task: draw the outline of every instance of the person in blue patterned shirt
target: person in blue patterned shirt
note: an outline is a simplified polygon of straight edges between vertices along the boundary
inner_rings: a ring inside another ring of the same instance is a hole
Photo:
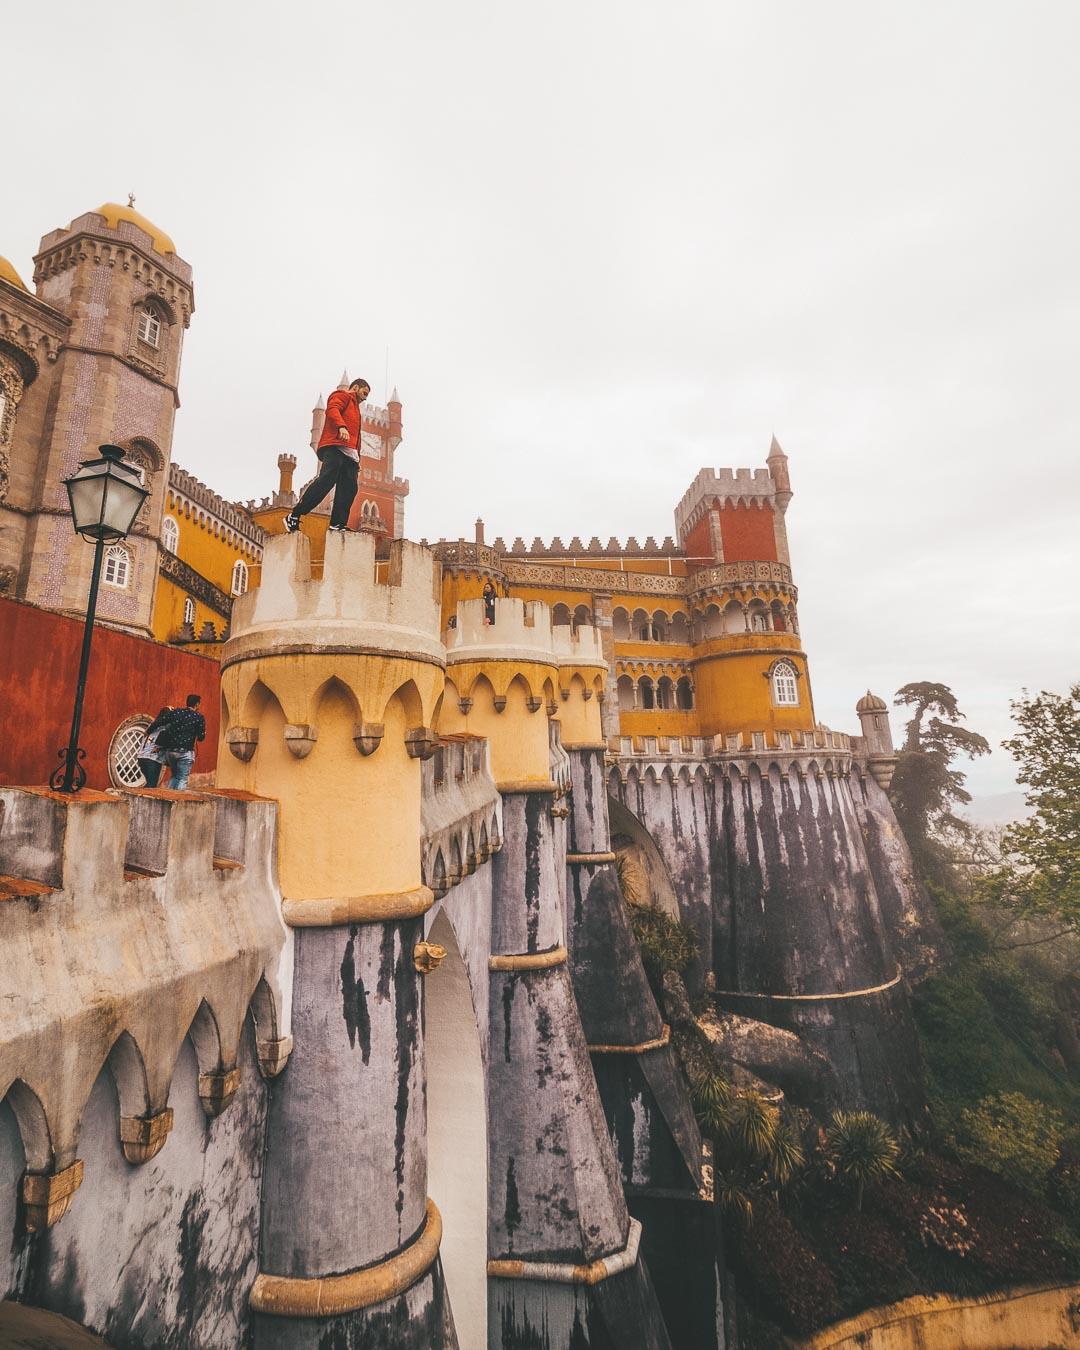
[[[156,747],[165,752],[165,759],[170,771],[169,789],[179,791],[186,790],[190,773],[194,763],[197,743],[205,740],[206,728],[204,715],[198,710],[201,699],[198,694],[188,694],[185,707],[173,710],[167,717],[158,734]]]

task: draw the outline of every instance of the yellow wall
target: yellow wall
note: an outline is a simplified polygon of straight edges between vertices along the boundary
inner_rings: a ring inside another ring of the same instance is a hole
[[[828,1328],[799,1343],[800,1350],[932,1350],[1049,1350],[1080,1345],[1080,1327],[1076,1309],[1080,1308],[1080,1283],[1062,1285],[1036,1286],[969,1298],[960,1298],[946,1295],[916,1296],[886,1307],[875,1308]]]
[[[164,516],[174,519],[179,529],[179,539],[176,556],[229,597],[232,593],[233,567],[241,559],[248,568],[248,588],[256,584],[259,548],[246,539],[238,542],[236,532],[204,508],[199,508],[170,490],[167,495]],[[152,622],[153,636],[160,641],[169,641],[175,638],[183,622],[183,601],[188,592],[159,572]],[[196,608],[195,633],[209,619],[219,636],[226,622],[222,615],[202,604],[196,596],[192,595]]]
[[[548,782],[551,777],[549,757],[548,718],[544,702],[536,712],[528,709],[529,690],[521,676],[515,676],[505,688],[506,705],[500,713],[494,703],[496,690],[489,678],[471,662],[467,666],[451,667],[448,671],[438,730],[443,734],[465,732],[489,739],[492,774],[498,785]],[[468,713],[461,713],[459,702],[462,689],[469,689],[472,703]]]
[[[737,650],[717,653],[696,660],[694,667],[695,702],[702,734],[707,736],[745,730],[812,730],[815,721],[804,653],[789,649],[778,651]],[[802,676],[798,681],[799,702],[797,706],[775,707],[772,697],[772,682],[768,677],[769,668],[778,657],[789,661]]]

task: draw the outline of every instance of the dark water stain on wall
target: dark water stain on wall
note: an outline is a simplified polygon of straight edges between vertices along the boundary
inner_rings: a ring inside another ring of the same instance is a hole
[[[363,1063],[369,1064],[371,1045],[371,1030],[366,991],[361,977],[357,976],[355,971],[354,946],[358,931],[357,926],[352,926],[340,968],[344,1018],[351,1047],[355,1048],[357,1038],[360,1044]]]

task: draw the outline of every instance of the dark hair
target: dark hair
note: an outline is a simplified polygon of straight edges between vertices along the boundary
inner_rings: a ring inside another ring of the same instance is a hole
[[[350,390],[358,386],[363,386],[370,392],[371,388],[370,384],[365,379],[357,378],[350,382],[349,386]]]
[[[194,693],[190,693],[186,699],[186,706],[190,708],[198,705],[201,701],[201,695]]]

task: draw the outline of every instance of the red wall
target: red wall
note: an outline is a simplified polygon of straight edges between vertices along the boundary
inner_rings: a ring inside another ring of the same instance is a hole
[[[700,565],[703,560],[715,560],[710,524],[711,520],[711,508],[694,526],[688,533],[683,541],[683,547],[691,566]]]
[[[773,510],[768,506],[761,508],[740,504],[723,506],[720,511],[720,521],[724,558],[725,562],[777,560]]]
[[[67,746],[84,624],[80,621],[7,598],[0,598],[0,783],[32,786],[46,783],[59,762],[58,751]],[[107,753],[114,732],[125,719],[139,713],[155,714],[163,704],[181,704],[188,693],[200,693],[207,726],[206,741],[197,747],[196,772],[207,772],[215,767],[220,715],[220,673],[218,661],[145,639],[97,626],[93,636],[80,742],[85,751],[89,787],[108,788]]]

